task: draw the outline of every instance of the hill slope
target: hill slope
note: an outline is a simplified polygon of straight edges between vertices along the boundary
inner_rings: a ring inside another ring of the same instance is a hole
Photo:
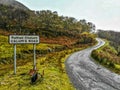
[[[19,2],[15,0],[0,0],[0,4],[13,6],[13,7],[22,9],[26,10],[30,10],[28,8]]]

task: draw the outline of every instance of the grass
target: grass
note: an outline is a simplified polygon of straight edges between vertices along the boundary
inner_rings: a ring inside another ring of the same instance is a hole
[[[41,56],[40,57],[38,52],[37,59],[37,68],[39,73],[42,73],[43,69],[45,71],[44,80],[40,81],[42,80],[39,79],[36,84],[31,85],[30,82],[29,70],[33,68],[33,63],[32,58],[33,60],[31,53],[32,53],[31,50],[33,49],[33,45],[17,45],[17,55],[23,55],[28,58],[17,57],[17,73],[15,76],[13,73],[13,63],[10,63],[14,61],[13,60],[12,58],[13,56],[13,45],[9,44],[8,41],[8,37],[1,35],[0,34],[0,39],[2,40],[0,43],[1,47],[0,48],[0,62],[2,62],[1,64],[0,65],[1,66],[0,73],[0,90],[37,90],[74,90],[74,88],[71,84],[67,75],[65,71],[65,68],[64,63],[67,57],[72,53],[76,51],[81,50],[81,48],[71,49],[64,50],[55,52],[47,53],[45,55]],[[37,45],[37,49],[35,50],[41,50],[39,51],[46,50],[50,49],[54,51],[57,48],[61,48],[64,46],[56,44],[51,44],[41,43]],[[7,62],[2,63],[3,60]],[[12,60],[11,62],[8,61],[8,60]],[[26,60],[31,60],[29,61]],[[24,63],[25,60],[26,62]],[[25,52],[26,51],[28,52]],[[7,64],[4,64],[5,63]]]
[[[1,61],[0,59],[0,64],[6,64],[12,62],[13,56],[13,45],[8,43],[8,37],[6,36],[0,35],[0,40],[1,38],[0,45],[0,57]],[[17,49],[16,53],[17,51],[17,56],[21,57],[20,56],[20,55],[25,56],[25,54],[29,53],[27,54],[33,53],[33,45],[29,44],[25,45],[27,44],[23,44],[21,45],[17,45]],[[47,53],[47,52],[50,48],[52,50],[57,47],[58,48],[62,48],[62,45],[55,44],[51,44],[39,43],[41,44],[37,44],[36,47],[37,47],[36,50],[39,51],[46,53]],[[22,53],[25,52],[27,53]]]
[[[120,70],[120,64],[115,64],[115,68],[119,70]]]
[[[33,67],[33,45],[24,45],[26,44],[21,45],[17,45],[17,73],[15,76],[13,73],[13,45],[9,44],[8,41],[8,37],[1,35],[0,34],[0,39],[2,40],[0,43],[1,47],[0,48],[0,62],[2,62],[3,63],[0,63],[1,68],[0,69],[0,90],[75,90],[71,83],[72,82],[70,82],[65,70],[65,66],[64,63],[67,57],[72,53],[85,48],[89,46],[87,45],[80,47],[82,48],[77,48],[71,49],[73,48],[68,49],[64,49],[64,47],[63,45],[55,44],[41,43],[36,45],[37,59],[37,69],[40,74],[42,74],[43,69],[45,73],[43,80],[39,79],[35,84],[31,84],[30,82],[30,78],[31,78],[28,73],[29,73],[30,69],[34,68]],[[3,62],[4,60],[6,62]],[[12,62],[9,62],[10,61]]]
[[[104,46],[101,47],[96,50],[93,51],[91,56],[95,59],[96,62],[104,66],[114,72],[120,74],[120,58],[118,55],[117,57],[117,52],[114,47],[110,46],[108,41],[106,39],[105,42],[106,42]]]
[[[56,52],[51,54],[46,55],[48,56],[38,58],[37,61],[37,68],[39,73],[41,73],[43,69],[45,71],[44,80],[42,81],[39,80],[36,84],[32,85],[30,83],[30,76],[28,74],[29,70],[32,69],[32,62],[28,62],[26,65],[20,66],[17,67],[17,75],[13,75],[13,71],[10,71],[4,75],[0,77],[0,90],[5,90],[7,89],[12,90],[16,89],[14,90],[74,90],[74,89],[69,80],[67,76],[65,71],[64,62],[66,59],[70,54],[70,53],[74,52],[78,50],[81,50],[79,49],[74,49],[70,50],[65,50],[60,52]],[[58,62],[58,58],[61,59],[62,62],[60,63]],[[59,65],[60,64],[63,66],[59,67]],[[50,58],[48,57],[52,56],[52,58]],[[54,61],[54,62],[51,61],[55,60]],[[49,58],[49,60],[47,59]]]

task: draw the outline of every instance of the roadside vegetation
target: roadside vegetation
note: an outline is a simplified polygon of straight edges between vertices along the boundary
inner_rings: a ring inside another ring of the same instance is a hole
[[[74,90],[74,88],[71,84],[65,70],[65,66],[64,63],[66,59],[71,53],[84,49],[88,47],[96,44],[95,40],[96,36],[93,32],[95,32],[95,25],[91,22],[86,21],[85,19],[79,20],[78,20],[73,17],[63,16],[58,15],[57,11],[44,10],[38,11],[26,10],[19,8],[15,8],[14,5],[12,6],[0,4],[1,17],[0,18],[0,90]],[[17,73],[15,76],[13,73],[13,45],[9,44],[8,39],[9,34],[28,35],[35,34],[40,36],[40,44],[37,44],[36,50],[37,56],[37,69],[40,74],[43,74],[43,70],[44,71],[44,75],[43,78],[38,79],[37,83],[31,84],[30,82],[30,78],[31,78],[28,73],[29,73],[30,69],[33,69],[33,45],[25,44],[21,45],[17,45]],[[108,44],[110,43],[107,43],[107,44],[99,49],[92,52],[92,57],[96,59],[98,62],[107,67],[120,74],[120,53],[119,47],[116,47],[120,45],[120,44],[112,44],[116,46],[115,49]],[[109,34],[106,35],[106,34],[103,36],[113,36]],[[118,33],[117,36],[119,36]]]
[[[110,45],[114,47],[117,52],[117,56],[120,56],[120,32],[110,31],[98,30],[98,37],[105,39],[107,39],[109,41]]]
[[[9,6],[0,4],[1,17],[0,18],[0,71],[0,90],[8,90],[6,89],[13,90],[65,90],[74,90],[74,89],[69,80],[65,71],[65,68],[64,63],[67,57],[72,53],[83,49],[93,45],[96,43],[95,39],[96,35],[91,32],[95,32],[95,26],[92,22],[88,22],[84,19],[80,20],[78,20],[73,17],[63,16],[59,16],[57,12],[55,11],[45,10],[39,11],[25,10],[20,8],[16,8],[12,6]],[[30,76],[28,75],[29,71],[33,68],[33,45],[25,44],[21,45],[17,45],[17,75],[13,75],[13,45],[9,44],[8,40],[8,36],[11,34],[24,35],[30,35],[35,34],[40,36],[40,44],[37,44],[36,50],[37,56],[37,70],[41,75],[44,69],[44,78],[39,79],[35,84],[31,85],[30,82]]]
[[[112,71],[116,73],[120,74],[120,57],[118,56],[118,52],[117,51],[114,47],[110,46],[109,42],[107,41],[106,40],[106,44],[100,48],[96,50],[93,51],[91,55],[97,62],[106,67]]]
[[[58,90],[74,90],[74,88],[70,82],[65,70],[65,66],[64,63],[67,58],[70,54],[79,50],[81,50],[95,44],[95,40],[94,43],[88,43],[86,44],[87,41],[82,39],[75,43],[71,43],[70,39],[68,44],[67,42],[63,44],[63,39],[60,39],[59,44],[52,44],[55,43],[54,39],[47,43],[47,39],[43,40],[42,41],[39,45],[38,43],[36,48],[37,58],[37,70],[41,75],[44,69],[44,78],[39,79],[35,84],[31,84],[30,81],[30,75],[28,74],[31,68],[32,70],[33,66],[33,45],[24,45],[26,44],[21,45],[17,45],[17,73],[15,76],[13,73],[13,45],[9,44],[8,41],[8,36],[0,35],[1,40],[3,40],[0,43],[1,47],[0,48],[0,67],[1,65],[0,72],[0,90],[5,90],[9,88],[9,90],[17,89],[18,90]],[[86,33],[83,33],[83,36],[87,37]],[[46,40],[46,44],[45,42]],[[42,43],[43,42],[45,43]]]
[[[37,66],[38,72],[42,74],[43,69],[44,71],[44,78],[39,79],[35,84],[31,85],[30,82],[29,70],[33,68],[32,65],[32,61],[27,63],[26,64],[21,66],[17,66],[17,75],[13,75],[13,70],[8,71],[5,75],[1,75],[0,78],[1,79],[0,82],[0,90],[5,90],[9,88],[9,90],[17,89],[17,90],[21,89],[19,90],[27,90],[25,89],[30,90],[74,90],[73,86],[71,85],[66,73],[65,74],[65,69],[64,62],[68,55],[76,51],[81,49],[73,49],[71,50],[66,50],[58,52],[53,52],[55,53],[48,54],[45,56],[43,56],[39,58],[37,58]]]

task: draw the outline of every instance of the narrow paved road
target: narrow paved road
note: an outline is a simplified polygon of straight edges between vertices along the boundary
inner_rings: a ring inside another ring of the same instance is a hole
[[[97,39],[98,43],[97,45],[87,49],[77,52],[73,54],[66,60],[65,64],[67,73],[72,83],[77,90],[120,90],[120,75],[113,73],[102,66],[95,63],[93,59],[90,56],[90,55],[92,51],[93,50],[98,48],[102,46],[105,42],[100,39]]]

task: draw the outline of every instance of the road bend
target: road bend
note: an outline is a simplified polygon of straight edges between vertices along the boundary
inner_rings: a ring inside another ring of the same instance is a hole
[[[66,71],[69,77],[71,82],[76,89],[77,90],[120,90],[120,75],[114,73],[110,71],[104,67],[100,65],[99,65],[96,63],[94,61],[91,57],[91,53],[93,50],[98,48],[104,45],[105,43],[104,41],[98,38],[97,39],[98,43],[97,45],[86,49],[72,54],[73,55],[69,56],[65,63]]]

